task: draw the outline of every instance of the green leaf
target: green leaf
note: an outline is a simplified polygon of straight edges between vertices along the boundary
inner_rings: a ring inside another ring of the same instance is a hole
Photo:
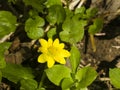
[[[11,44],[10,42],[2,42],[4,43],[0,43],[0,69],[4,68],[6,65],[5,57],[4,56],[4,52],[9,49],[9,48]]]
[[[33,79],[34,77],[35,76],[31,73],[33,73],[32,69],[25,67],[24,67],[20,65],[7,63],[5,68],[2,69],[3,77],[6,78],[11,81],[15,83],[16,83],[22,79]]]
[[[7,11],[0,11],[0,38],[1,38],[5,35],[9,34],[10,32],[14,32],[16,28],[16,22],[17,24],[16,20],[16,16],[14,16],[11,12]]]
[[[21,85],[20,90],[36,90],[38,85],[37,81],[36,81],[33,79],[23,79],[21,80],[20,81]]]
[[[66,16],[66,18],[70,18],[74,15],[73,11],[72,11],[67,8],[65,8]]]
[[[88,23],[84,20],[79,20],[79,18],[76,14],[73,18],[72,16],[72,20],[71,18],[66,18],[66,19],[63,24],[62,26],[63,30],[64,31],[60,32],[60,37],[62,41],[68,42],[72,44],[77,42],[81,40],[83,38],[84,34],[84,26]]]
[[[65,18],[66,14],[65,16],[65,11],[63,7],[59,5],[55,5],[51,6],[48,10],[48,12],[49,12],[46,18],[48,22],[52,25],[54,25],[56,22],[58,24],[63,22]]]
[[[0,84],[2,80],[2,72],[0,70]]]
[[[70,76],[71,70],[65,66],[61,65],[54,65],[53,67],[45,70],[47,76],[50,81],[56,85],[59,86],[61,81],[63,80],[61,79],[67,78],[71,78],[71,74]]]
[[[78,81],[78,86],[77,87],[78,89],[87,87],[89,85],[96,79],[97,75],[97,72],[93,69],[95,68],[89,67],[85,67],[77,71],[76,75],[75,76],[75,77]]]
[[[25,31],[26,31],[29,38],[34,39],[38,39],[44,35],[44,31],[42,27],[43,27],[45,23],[44,19],[38,16],[34,17],[36,18],[30,18],[26,21],[25,26]]]
[[[6,67],[6,62],[3,54],[0,54],[0,69],[2,69]]]
[[[103,20],[100,18],[96,18],[93,23],[93,25],[90,25],[88,31],[90,34],[94,34],[98,32],[102,29],[103,25]]]
[[[97,8],[88,8],[86,11],[87,18],[91,18],[95,16],[97,14],[98,10]]]
[[[72,78],[64,78],[62,81],[61,85],[62,89],[62,90],[66,90],[70,88],[73,84],[74,82]]]
[[[72,72],[75,73],[76,72],[78,67],[80,63],[80,59],[81,57],[80,56],[80,52],[76,46],[72,46],[70,53],[71,53],[70,59],[70,63],[72,68]]]
[[[0,53],[3,53],[4,56],[4,52],[9,49],[9,48],[11,44],[10,42],[2,42],[4,43],[0,43]]]
[[[35,9],[40,12],[42,12],[45,7],[44,5],[43,5],[46,0],[23,0],[23,2],[24,2],[26,6],[31,6]]]
[[[110,69],[109,74],[110,78],[110,82],[111,82],[113,86],[120,89],[120,68],[113,68],[115,69]]]
[[[53,37],[56,33],[56,28],[51,28],[47,33],[47,37],[49,38],[53,38]]]
[[[48,8],[52,6],[53,5],[61,5],[62,7],[62,3],[61,0],[47,0],[47,2],[45,2],[45,4],[47,7]]]
[[[76,8],[75,10],[75,14],[81,13],[79,14],[84,14],[86,9],[85,7],[80,7],[82,8]]]

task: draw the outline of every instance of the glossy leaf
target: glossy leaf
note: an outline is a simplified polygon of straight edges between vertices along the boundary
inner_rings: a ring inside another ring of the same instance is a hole
[[[84,14],[86,9],[85,7],[80,7],[82,8],[76,8],[75,10],[75,14],[81,13],[79,14]]]
[[[91,18],[95,16],[97,14],[98,10],[97,8],[88,8],[86,11],[87,18]]]
[[[40,12],[42,12],[45,7],[43,6],[45,5],[43,5],[46,0],[23,0],[23,2],[24,2],[26,6],[31,6],[35,9]]]
[[[42,25],[43,27],[45,23],[43,18],[42,18],[38,16],[34,17],[36,18],[30,18],[26,21],[25,26],[25,31],[26,31],[29,38],[34,39],[38,39],[44,35],[44,31],[42,27]]]
[[[74,80],[73,82],[72,78],[64,78],[62,81],[61,85],[62,89],[63,90],[71,89],[69,88],[74,84]]]
[[[0,69],[4,68],[6,65],[5,57],[4,56],[4,52],[9,49],[9,48],[11,44],[10,42],[3,42],[5,43],[0,43]]]
[[[65,8],[66,16],[66,18],[69,18],[73,17],[74,14],[75,13],[67,8]]]
[[[97,72],[93,69],[95,68],[89,67],[86,67],[82,68],[79,70],[77,72],[75,76],[75,77],[78,81],[78,86],[77,87],[78,89],[87,87],[89,85],[96,79],[97,75]]]
[[[65,11],[63,7],[59,5],[55,5],[51,6],[48,10],[48,12],[49,12],[46,18],[48,22],[52,25],[54,25],[56,22],[58,24],[63,22],[65,18],[66,14],[65,16]]]
[[[47,33],[47,37],[49,38],[53,38],[53,37],[56,33],[56,28],[51,28]]]
[[[16,20],[16,16],[14,16],[11,12],[7,11],[0,11],[0,38],[1,38],[6,35],[10,33],[10,32],[14,32],[16,28],[16,22],[17,24]]]
[[[62,41],[68,42],[72,44],[77,42],[81,40],[82,40],[82,39],[84,35],[84,26],[88,23],[84,20],[79,20],[79,18],[77,15],[75,16],[71,19],[72,18],[67,18],[64,22],[62,26],[63,30],[64,31],[60,32],[60,37]]]
[[[99,18],[96,18],[93,23],[93,25],[90,25],[88,31],[90,34],[94,34],[98,32],[102,29],[103,25],[103,20]]]
[[[111,82],[113,86],[120,89],[120,68],[113,68],[115,69],[110,69],[109,74],[110,78],[110,82]]]
[[[45,4],[48,8],[53,5],[61,5],[62,7],[62,3],[61,0],[47,0],[47,2],[45,2]]]
[[[11,44],[10,42],[2,42],[4,43],[0,43],[0,53],[4,53],[2,54],[4,55],[5,50],[8,50]]]
[[[30,68],[24,67],[20,65],[7,63],[5,68],[2,69],[3,77],[6,78],[11,81],[15,83],[16,83],[22,79],[33,79],[34,77],[33,73],[32,75],[33,72]]]
[[[70,59],[70,63],[72,68],[72,72],[75,73],[76,72],[78,67],[80,63],[80,52],[76,46],[72,46],[70,53],[71,53]]]
[[[36,90],[38,85],[37,81],[36,81],[33,79],[23,79],[19,81],[21,82],[20,83],[21,85],[20,90]]]
[[[2,80],[2,72],[0,70],[0,84]]]
[[[54,65],[53,67],[45,70],[47,76],[50,81],[56,85],[59,86],[62,80],[62,79],[67,78],[71,78],[71,74],[70,76],[71,70],[65,66],[61,65]]]

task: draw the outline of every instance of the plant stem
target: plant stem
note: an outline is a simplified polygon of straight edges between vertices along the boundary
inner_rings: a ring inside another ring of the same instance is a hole
[[[94,35],[90,34],[90,38],[93,51],[94,52],[96,52],[96,47],[95,42]]]
[[[37,88],[41,88],[43,85],[44,80],[46,76],[44,71],[43,74],[41,78],[41,80],[39,84],[39,87]]]

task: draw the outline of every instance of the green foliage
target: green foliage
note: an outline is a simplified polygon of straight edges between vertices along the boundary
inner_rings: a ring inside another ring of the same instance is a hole
[[[93,23],[93,25],[90,25],[88,31],[89,33],[94,35],[96,33],[100,31],[103,26],[103,20],[100,18],[96,18]]]
[[[0,70],[1,68],[0,75],[0,82],[2,78],[3,77],[16,84],[20,83],[20,90],[46,90],[46,88],[53,87],[48,85],[44,85],[44,82],[46,82],[46,79],[50,81],[48,84],[51,82],[52,83],[58,87],[58,86],[62,88],[62,90],[86,90],[88,86],[89,85],[94,81],[97,76],[97,72],[92,68],[90,67],[86,67],[80,68],[79,66],[81,58],[81,55],[79,49],[75,45],[83,39],[85,30],[88,30],[89,35],[90,34],[94,34],[100,31],[103,25],[103,20],[100,18],[96,18],[97,9],[95,8],[90,8],[86,9],[85,7],[77,8],[76,9],[72,11],[68,9],[69,4],[67,1],[67,5],[62,6],[64,5],[63,4],[60,0],[22,0],[24,4],[29,7],[24,7],[25,10],[20,10],[24,12],[22,13],[23,17],[18,17],[18,21],[25,21],[23,22],[18,22],[21,23],[19,24],[24,26],[25,31],[27,35],[30,39],[48,38],[56,39],[54,38],[56,37],[62,40],[61,41],[61,42],[66,44],[65,48],[69,49],[71,54],[70,58],[68,58],[68,63],[70,64],[70,68],[66,65],[58,65],[60,64],[54,65],[52,68],[41,70],[42,65],[40,68],[41,71],[35,71],[30,67],[24,67],[21,65],[6,63],[4,59],[4,54],[5,50],[8,50],[11,44],[11,43],[6,42],[2,43],[0,43]],[[0,11],[0,38],[4,38],[3,37],[11,32],[15,32],[16,29],[17,19],[10,11]],[[114,86],[118,88],[120,87],[118,83],[120,81],[116,79],[119,78],[119,70],[114,69],[110,69],[110,74],[111,82]],[[17,0],[8,0],[9,4],[10,3],[16,4]],[[46,75],[42,74],[44,70]],[[48,29],[47,26],[51,26]],[[33,70],[35,74],[36,75],[33,74]],[[39,76],[41,77],[35,77],[35,76]],[[35,80],[37,78],[40,80]],[[20,13],[22,12],[18,12],[18,14]],[[36,56],[35,59],[37,59]],[[25,11],[27,10],[28,12]],[[37,83],[40,82],[39,84]]]
[[[63,30],[63,31],[60,32],[60,37],[62,41],[68,42],[72,44],[77,42],[81,40],[82,40],[82,39],[84,35],[84,26],[86,26],[87,22],[84,20],[79,20],[78,15],[75,15],[71,18],[66,18],[66,19],[63,24],[62,26]]]
[[[86,10],[87,18],[91,18],[95,16],[98,10],[96,9],[98,8],[89,8]]]
[[[71,78],[64,78],[62,81],[61,85],[62,89],[63,90],[70,90],[70,89],[74,83],[73,79]]]
[[[4,68],[6,65],[6,63],[4,57],[4,53],[7,49],[8,51],[9,46],[10,48],[11,43],[9,42],[3,42],[5,43],[0,43],[0,49],[1,47],[0,52],[0,69]]]
[[[16,83],[21,80],[23,79],[27,80],[28,79],[33,79],[34,77],[33,72],[31,68],[24,67],[20,65],[7,63],[5,68],[2,69],[2,73],[4,78],[6,78],[11,81],[15,83]]]
[[[54,83],[54,84],[58,86],[59,85],[60,85],[61,80],[65,78],[70,78],[71,76],[70,74],[71,70],[69,68],[62,65],[54,65],[52,68],[48,69],[45,70],[46,74],[50,81]]]
[[[56,33],[56,28],[51,28],[47,33],[47,37],[50,38],[52,38]]]
[[[0,38],[1,38],[6,35],[10,33],[10,32],[14,32],[16,28],[16,22],[17,24],[16,20],[16,16],[14,16],[11,12],[7,11],[0,11]]]
[[[77,87],[78,89],[87,87],[89,85],[95,80],[97,76],[97,72],[91,67],[85,67],[81,69],[77,71],[77,72],[75,76],[76,80],[78,80],[79,84],[78,82]]]
[[[53,5],[61,5],[62,7],[62,3],[61,0],[47,0],[45,4],[47,8],[51,7]]]
[[[24,79],[20,80],[21,85],[20,90],[36,90],[38,85],[37,81],[33,79]]]
[[[63,22],[65,18],[65,11],[63,7],[59,5],[55,5],[51,6],[48,10],[48,14],[46,18],[47,20],[50,24],[51,25],[53,25],[57,23],[58,24]]]
[[[43,3],[47,0],[23,0],[23,2],[24,2],[26,6],[31,6],[35,9],[40,12],[43,12],[44,7]]]
[[[110,69],[109,73],[111,84],[112,82],[113,86],[119,89],[120,89],[120,78],[119,80],[120,76],[120,68],[113,68],[115,69]]]
[[[75,73],[76,72],[80,62],[81,58],[80,53],[77,47],[76,46],[72,46],[71,49],[70,53],[71,53],[70,59],[70,63],[72,68],[72,72]]]
[[[44,35],[44,31],[42,27],[42,25],[43,27],[45,23],[43,18],[42,18],[38,16],[34,17],[36,18],[30,18],[26,21],[25,26],[25,31],[26,31],[29,38],[34,39],[38,39]]]
[[[0,84],[2,80],[2,72],[0,70]]]

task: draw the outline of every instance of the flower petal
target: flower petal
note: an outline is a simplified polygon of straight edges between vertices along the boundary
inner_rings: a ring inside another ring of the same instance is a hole
[[[48,47],[52,46],[53,42],[54,41],[50,38],[49,40],[48,38]]]
[[[51,68],[55,63],[54,59],[52,57],[48,57],[47,64],[48,68]]]
[[[48,47],[48,44],[46,40],[44,39],[39,39],[39,41],[42,47]]]
[[[55,39],[53,43],[54,48],[55,47],[59,47],[59,39]]]
[[[46,61],[45,56],[46,55],[42,54],[38,57],[38,62],[41,63],[45,63]]]
[[[66,64],[66,60],[65,59],[61,57],[62,58],[56,58],[56,60],[55,61],[61,64]]]
[[[47,48],[43,47],[40,47],[38,50],[38,52],[47,53]]]
[[[61,43],[60,45],[59,43],[59,48],[63,49],[65,45],[63,44],[65,43]]]
[[[61,52],[64,58],[65,57],[69,57],[71,55],[69,51],[65,50],[61,50]]]

